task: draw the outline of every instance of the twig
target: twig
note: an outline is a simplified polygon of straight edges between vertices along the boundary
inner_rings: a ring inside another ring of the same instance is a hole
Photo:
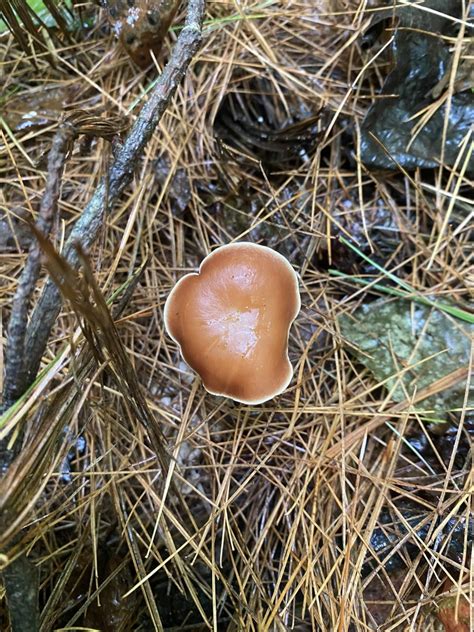
[[[73,228],[65,246],[63,253],[68,262],[76,268],[78,264],[77,253],[74,247],[78,242],[87,251],[98,236],[107,209],[116,201],[133,178],[136,164],[183,77],[191,60],[198,48],[201,38],[201,30],[206,0],[189,0],[185,24],[179,36],[168,63],[153,89],[149,101],[145,104],[109,170],[108,176],[100,183],[82,215]],[[53,325],[61,309],[61,297],[53,281],[48,281],[34,310],[27,333],[27,344],[29,355],[29,366],[26,378],[27,386],[35,379]]]
[[[28,316],[31,300],[39,275],[41,266],[40,253],[40,246],[37,240],[33,240],[24,269],[21,275],[12,304],[12,309],[9,322],[5,358],[5,375],[0,414],[10,407],[25,391],[31,383],[27,381],[29,370],[29,357],[26,353],[25,340],[27,332]],[[123,117],[109,117],[105,120],[99,116],[77,109],[61,122],[53,140],[48,159],[47,181],[41,202],[35,229],[45,237],[50,233],[57,211],[62,175],[66,158],[77,135],[100,136],[109,140],[125,129]],[[0,471],[5,472],[15,453],[7,450],[4,443],[0,442]]]
[[[189,0],[185,25],[179,36],[169,61],[155,86],[147,103],[143,108],[111,167],[71,232],[64,249],[64,255],[73,268],[78,266],[77,244],[88,250],[99,234],[107,210],[122,193],[132,179],[136,164],[175,92],[199,46],[205,6],[205,0]],[[53,325],[61,308],[61,296],[52,281],[48,281],[26,329],[26,324],[31,296],[39,274],[40,258],[38,245],[34,244],[31,251],[15,298],[9,330],[9,349],[6,369],[7,375],[2,408],[8,407],[35,379]],[[37,584],[34,580],[34,567],[26,557],[20,556],[9,565],[3,573],[10,612],[10,618],[13,632],[33,632],[38,629],[37,600]],[[60,178],[67,148],[67,139],[57,133],[49,158],[48,181],[42,202],[37,226],[44,235],[50,231],[55,212],[59,193]],[[0,450],[0,469],[7,469],[12,457],[4,461]],[[28,349],[28,357],[25,361],[25,349]]]
[[[35,239],[31,245],[25,267],[21,275],[13,301],[7,336],[7,343],[5,353],[5,378],[3,392],[3,399],[0,411],[6,410],[24,391],[24,377],[26,365],[25,348],[25,339],[28,315],[32,294],[35,288],[41,267],[40,256],[40,248],[38,243]],[[59,127],[54,137],[48,159],[48,172],[44,195],[41,201],[36,227],[42,234],[46,235],[50,233],[57,209],[62,173],[68,149],[75,133],[74,128],[64,121]]]

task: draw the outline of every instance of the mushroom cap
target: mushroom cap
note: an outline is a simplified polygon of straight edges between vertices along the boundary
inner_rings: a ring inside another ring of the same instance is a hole
[[[203,260],[198,273],[188,274],[179,280],[168,297],[164,309],[164,321],[167,332],[178,345],[187,364],[199,374],[207,391],[215,395],[226,396],[245,404],[260,404],[272,398],[286,389],[293,375],[293,369],[288,356],[288,340],[289,330],[301,307],[297,274],[285,258],[270,248],[248,242],[238,242],[217,248]]]

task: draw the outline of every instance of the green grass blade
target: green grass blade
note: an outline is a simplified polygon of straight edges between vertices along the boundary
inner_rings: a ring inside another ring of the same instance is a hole
[[[394,288],[388,288],[379,284],[372,286],[376,289],[385,293],[394,295],[435,308],[463,321],[474,324],[474,314],[463,309],[443,302],[432,300],[420,294],[406,282],[400,279],[395,275],[378,264],[349,241],[343,237],[339,237],[340,241],[352,250],[365,261],[369,263],[394,283],[405,290],[403,292]],[[353,277],[334,270],[329,272],[334,276],[345,276],[358,283],[364,285],[372,285],[373,281],[366,280],[359,277]]]

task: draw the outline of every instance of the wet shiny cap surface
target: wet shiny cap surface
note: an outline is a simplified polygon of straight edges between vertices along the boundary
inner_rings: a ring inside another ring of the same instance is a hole
[[[300,300],[297,275],[287,260],[272,249],[247,242],[240,242],[220,247],[204,259],[197,274],[188,274],[177,283],[166,301],[164,314],[166,331],[179,345],[184,359],[201,377],[206,390],[214,394],[226,396],[243,403],[252,404],[263,403],[286,389],[294,372],[288,358],[288,335],[290,327],[300,308]]]

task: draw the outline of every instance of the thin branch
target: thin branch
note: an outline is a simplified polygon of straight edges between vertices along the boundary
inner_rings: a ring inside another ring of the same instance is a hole
[[[5,410],[24,392],[24,378],[27,360],[25,356],[25,341],[30,303],[40,271],[41,264],[40,257],[40,248],[37,241],[33,240],[24,269],[20,277],[17,289],[13,300],[7,335],[7,343],[5,353],[5,378],[3,392],[3,399],[0,410]],[[67,153],[75,133],[74,128],[64,121],[59,127],[53,139],[52,145],[48,158],[47,180],[44,194],[41,201],[36,227],[42,234],[46,235],[50,233],[54,219],[56,215],[62,174]]]
[[[98,236],[103,223],[106,211],[120,196],[133,177],[136,164],[166,109],[200,44],[202,24],[206,0],[189,0],[185,24],[181,31],[168,63],[153,89],[149,101],[145,104],[110,168],[107,176],[99,185],[82,215],[75,225],[65,245],[63,254],[70,264],[77,268],[78,263],[77,252],[74,246],[78,243],[86,250],[90,248]],[[48,281],[32,315],[27,334],[27,346],[29,355],[26,385],[31,384],[37,373],[53,325],[60,311],[61,305],[61,297],[53,281]]]
[[[106,212],[122,193],[133,177],[135,166],[174,94],[200,44],[205,0],[189,0],[185,25],[179,36],[169,61],[154,88],[149,100],[143,108],[111,167],[71,232],[64,249],[64,256],[73,267],[78,267],[77,244],[86,250],[94,243],[103,224]],[[31,250],[17,292],[10,321],[3,408],[9,406],[35,379],[53,325],[61,308],[61,297],[53,281],[48,281],[26,329],[29,306],[40,268],[39,246],[35,243]],[[38,587],[33,577],[34,568],[25,556],[21,556],[9,565],[3,572],[10,614],[10,620],[13,632],[35,632],[38,628],[37,601]],[[42,200],[37,227],[44,234],[49,234],[57,206],[61,176],[68,144],[67,133],[63,137],[58,131],[49,158],[47,186]],[[7,470],[13,456],[0,452],[0,469]]]

